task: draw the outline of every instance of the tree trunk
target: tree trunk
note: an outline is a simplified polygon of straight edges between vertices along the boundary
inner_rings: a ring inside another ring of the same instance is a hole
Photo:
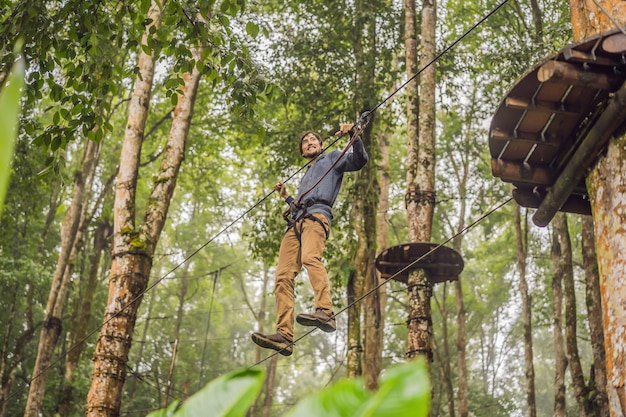
[[[624,25],[626,17],[626,4],[621,0],[569,0],[572,26],[573,37],[574,41],[579,41],[588,37],[602,33],[616,27],[607,14],[617,20],[618,24]]]
[[[139,240],[138,234],[135,230],[135,198],[139,165],[145,125],[147,119],[154,73],[154,58],[140,48],[138,60],[139,75],[136,79],[134,91],[129,106],[129,112],[121,154],[115,194],[114,225],[112,255],[112,266],[110,271],[109,296],[104,316],[104,322],[98,339],[94,356],[94,370],[90,389],[87,400],[87,416],[118,416],[121,404],[121,394],[126,375],[127,354],[130,347],[139,302],[148,281],[151,259],[144,243]],[[152,21],[146,28],[141,44],[146,46],[153,35],[149,32],[152,27],[157,28],[160,24],[160,9],[157,1],[153,0],[146,19]]]
[[[527,236],[527,224],[525,220],[523,229],[520,208],[516,202],[515,207],[515,223],[517,246],[517,265],[520,278],[519,288],[522,304],[522,317],[524,332],[524,369],[526,380],[526,392],[527,412],[529,417],[536,417],[535,372],[534,374],[533,355],[532,328],[532,318],[531,307],[532,303],[526,279]]]
[[[87,416],[117,416],[120,410],[122,389],[126,376],[126,366],[139,305],[148,283],[154,251],[164,224],[175,187],[178,174],[183,158],[200,76],[196,65],[191,73],[183,74],[183,94],[179,95],[166,147],[151,195],[144,219],[138,233],[135,229],[135,194],[137,185],[138,167],[154,69],[153,57],[141,52],[138,65],[141,77],[136,80],[136,87],[130,106],[126,134],[123,146],[116,190],[116,209],[114,214],[113,257],[110,279],[109,296],[103,324],[94,355],[94,374],[87,401]],[[148,16],[152,21],[151,25],[159,25],[159,7],[154,2]],[[194,59],[200,61],[201,49],[194,52]],[[149,26],[142,42],[146,44],[146,38],[150,35]]]
[[[265,391],[265,396],[263,406],[263,417],[271,417],[272,406],[274,397],[276,374],[276,370],[277,366],[278,356],[274,355],[270,361],[267,368],[267,373]]]
[[[374,119],[369,124],[361,136],[365,148],[371,159],[355,176],[354,194],[359,196],[351,210],[357,237],[354,261],[355,273],[349,283],[352,288],[350,292],[358,299],[377,284],[376,271],[374,265],[376,253],[376,217],[378,206],[377,157],[377,148],[376,137],[372,134]],[[355,110],[360,113],[371,108],[376,99],[375,90],[376,30],[374,14],[370,12],[368,2],[364,0],[356,0],[355,5],[355,25],[353,44],[356,66],[356,85]],[[349,310],[347,372],[349,377],[360,376],[366,367],[365,373],[371,375],[367,379],[371,381],[377,365],[375,360],[376,352],[370,351],[363,353],[366,360],[363,364],[361,341],[365,342],[368,337],[366,329],[361,335],[361,323],[362,308],[366,308],[369,316],[364,318],[365,325],[377,326],[380,318],[380,305],[376,295],[372,294],[365,300],[358,302]]]
[[[384,329],[387,300],[386,285],[381,285],[366,303],[365,319],[366,323],[365,351],[366,355],[364,367],[365,385],[369,390],[377,390],[379,383],[379,379],[382,368],[382,355],[384,348]],[[378,180],[380,185],[379,202],[377,221],[377,238],[376,247],[380,250],[387,247],[388,241],[388,231],[389,189],[390,182],[389,171],[389,134],[381,131],[378,136],[380,155],[380,161],[378,165]],[[380,277],[380,273],[376,271],[375,281],[378,286],[385,281]]]
[[[4,416],[8,403],[8,399],[11,394],[11,389],[24,354],[26,348],[34,337],[36,329],[33,323],[32,316],[32,311],[28,310],[26,320],[20,320],[19,324],[15,321],[17,300],[20,283],[16,283],[15,288],[12,294],[13,301],[9,310],[8,316],[8,320],[3,330],[4,341],[2,345],[2,355],[0,359],[0,416]],[[23,325],[25,328],[18,337],[12,337],[12,333]],[[32,294],[34,286],[31,285],[27,293]],[[15,345],[11,346],[11,341],[15,341]]]
[[[563,313],[563,309],[562,305],[563,301],[562,278],[566,266],[563,257],[560,235],[562,234],[559,227],[562,227],[562,221],[556,222],[557,218],[561,217],[563,213],[558,213],[553,222],[551,255],[552,259],[553,271],[552,287],[554,311],[553,334],[555,358],[555,379],[554,386],[555,392],[554,417],[566,417],[566,397],[565,374],[567,366],[567,359],[565,353],[565,347],[563,335],[563,325],[562,321]]]
[[[448,324],[447,294],[448,290],[447,282],[444,282],[442,292],[441,290],[443,296],[440,308],[441,314],[442,335],[443,343],[443,356],[441,360],[443,378],[447,397],[448,407],[448,413],[450,417],[455,417],[456,413],[455,412],[454,389],[453,384],[451,367],[450,365],[452,361],[450,354],[448,327],[447,322]]]
[[[604,332],[602,326],[602,311],[600,289],[600,283],[595,245],[594,241],[593,220],[591,216],[583,216],[582,221],[582,256],[585,273],[586,287],[586,298],[587,312],[593,356],[592,374],[594,379],[589,382],[594,385],[592,391],[596,393],[592,399],[595,403],[601,417],[609,417],[609,412],[606,388],[606,357],[604,347]]]
[[[543,49],[544,42],[543,41],[543,28],[542,13],[539,5],[538,0],[530,0],[531,10],[532,17],[535,30],[534,33],[534,43],[539,46]]]
[[[418,193],[417,211],[418,240],[424,242],[430,242],[432,233],[432,227],[435,204],[435,166],[436,152],[435,147],[436,129],[436,102],[435,98],[436,86],[436,65],[433,61],[436,56],[436,0],[423,0],[422,11],[421,41],[420,43],[422,51],[420,62],[420,66],[423,70],[420,76],[419,85],[419,147],[418,168],[416,178],[416,189]]]
[[[413,131],[417,126],[408,125],[408,155],[407,182],[409,189],[407,195],[407,213],[409,225],[409,239],[413,242],[430,242],[435,200],[435,111],[436,67],[433,63],[426,68],[435,56],[435,38],[436,6],[433,0],[424,0],[422,6],[421,55],[420,66],[424,69],[419,80],[420,89],[419,102],[419,113],[412,101],[412,95],[408,95],[407,120],[409,124],[419,115],[419,128]],[[407,284],[409,296],[408,339],[407,358],[423,355],[428,358],[428,362],[432,361],[432,319],[430,302],[432,294],[432,285],[423,270],[410,271]],[[409,10],[415,6],[406,2],[405,27],[409,30],[413,13]],[[408,50],[410,43],[406,41],[410,36],[410,32],[405,35],[405,44],[407,56],[407,71],[409,71],[408,60],[413,58],[413,51]]]
[[[626,150],[626,137],[621,134],[610,140],[605,154],[599,159],[587,177],[587,187],[591,200],[599,270],[605,350],[606,354],[607,393],[611,417],[626,417],[626,341],[626,291],[626,238],[623,227],[626,222],[626,214],[622,208],[626,197]],[[619,0],[570,0],[570,8],[574,41],[579,41],[587,37],[599,34],[615,28],[616,24],[623,27],[626,22],[626,3]],[[615,24],[609,17],[614,18]]]
[[[82,214],[86,190],[86,185],[96,168],[99,144],[93,141],[87,141],[80,171],[75,174],[72,202],[63,222],[61,237],[61,249],[53,278],[40,337],[37,356],[30,384],[28,397],[24,413],[25,417],[35,417],[40,416],[47,378],[47,371],[50,365],[53,353],[62,330],[62,323],[61,319],[67,296],[71,274],[66,272],[74,245]]]
[[[182,322],[184,315],[185,304],[188,290],[189,271],[190,263],[186,263],[183,268],[180,284],[180,291],[178,295],[178,302],[175,325],[174,326],[174,332],[171,340],[173,340],[176,347],[172,356],[171,361],[170,370],[168,375],[163,408],[167,408],[169,404],[170,394],[174,385],[174,377],[176,352],[179,340],[180,340],[180,330],[182,326]],[[195,218],[192,214],[191,221]]]
[[[610,413],[612,417],[626,416],[626,340],[626,293],[626,231],[623,227],[626,222],[626,212],[622,209],[626,196],[626,136],[622,136],[610,142],[606,156],[602,157],[587,179],[587,186],[591,197],[598,262],[602,308],[602,317],[604,333],[604,343],[606,355],[607,391]]]
[[[84,293],[79,294],[78,313],[70,331],[69,343],[70,349],[67,354],[64,379],[61,395],[57,411],[60,416],[65,416],[69,415],[73,392],[73,386],[75,375],[84,346],[84,338],[86,334],[86,327],[90,320],[92,304],[98,284],[98,279],[99,267],[102,254],[106,247],[106,240],[111,231],[111,226],[103,221],[98,226],[94,235],[93,252],[90,258],[90,262],[88,279],[84,286]]]
[[[256,331],[264,334],[264,323],[267,313],[267,308],[266,310],[268,289],[271,274],[264,264],[263,275],[263,284],[261,290],[261,298],[257,310],[250,302],[246,290],[246,284],[243,279],[240,279],[240,286],[246,304],[256,320]],[[271,378],[275,378],[275,371],[277,358],[276,356],[267,364],[265,382],[263,390],[264,396],[262,413],[259,413],[260,409],[261,395],[257,396],[254,404],[249,411],[249,417],[255,417],[260,414],[264,416],[268,413],[270,413],[274,395],[275,381]],[[259,347],[255,347],[255,363],[261,362],[262,356],[262,349]],[[215,280],[213,293],[215,293]],[[208,332],[208,323],[207,325],[207,334]]]
[[[578,350],[576,325],[577,325],[576,309],[575,288],[572,258],[571,243],[568,228],[566,215],[563,213],[558,213],[553,220],[553,225],[561,250],[560,269],[562,273],[563,281],[563,288],[565,308],[566,338],[566,348],[572,381],[574,395],[578,406],[580,417],[590,416],[588,399],[589,395],[588,389],[586,385]]]
[[[361,303],[355,302],[363,293],[362,280],[360,283],[356,271],[352,271],[348,280],[346,292],[347,292],[347,304],[354,306],[348,310],[347,346],[346,368],[347,378],[354,378],[362,376],[362,366],[361,357],[363,349],[360,338],[361,334],[360,307]]]
[[[456,343],[457,355],[458,378],[457,385],[457,394],[458,412],[460,417],[468,417],[469,413],[468,388],[468,376],[466,356],[467,335],[466,328],[466,314],[464,304],[463,287],[462,283],[464,278],[461,274],[454,283],[454,287],[456,304],[457,339]],[[467,201],[466,197],[466,190],[469,167],[469,158],[466,158],[463,168],[463,173],[459,187],[461,200],[458,214],[459,222],[457,226],[457,232],[464,230]],[[458,232],[457,236],[452,242],[452,248],[461,254],[463,234]]]

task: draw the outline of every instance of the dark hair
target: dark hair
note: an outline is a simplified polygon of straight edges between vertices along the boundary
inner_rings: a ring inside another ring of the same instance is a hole
[[[302,142],[305,137],[311,134],[319,141],[321,146],[323,144],[323,140],[321,136],[317,133],[313,131],[307,131],[303,133],[302,133],[300,137],[298,145],[298,149],[301,155],[303,154],[302,146]]]

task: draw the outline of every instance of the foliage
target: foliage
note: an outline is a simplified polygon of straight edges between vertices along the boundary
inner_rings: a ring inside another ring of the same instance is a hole
[[[256,369],[245,369],[226,374],[208,384],[200,391],[186,401],[177,411],[173,412],[176,404],[172,405],[166,409],[151,413],[147,417],[194,417],[206,415],[208,409],[214,417],[235,417],[244,416],[247,410],[260,390],[264,375],[263,371]]]
[[[21,59],[15,62],[5,83],[0,90],[0,108],[4,110],[0,114],[0,213],[2,213],[3,204],[9,180],[10,173],[11,159],[13,155],[14,144],[18,131],[18,123],[20,111],[20,100],[24,83],[24,61]],[[19,47],[16,52],[19,54]]]
[[[385,376],[378,391],[372,392],[365,390],[361,379],[344,379],[325,389],[304,399],[285,415],[292,417],[319,416],[340,417],[428,417],[430,398],[430,385],[424,360],[416,360],[389,370]],[[229,373],[211,382],[207,386],[190,398],[175,412],[175,403],[166,409],[151,413],[148,417],[195,417],[206,415],[206,410],[211,409],[211,415],[217,417],[243,417],[259,391],[263,382],[264,372],[253,368]]]

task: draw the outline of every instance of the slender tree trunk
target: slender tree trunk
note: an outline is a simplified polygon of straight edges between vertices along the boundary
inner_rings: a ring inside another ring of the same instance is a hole
[[[60,182],[56,182],[53,187],[52,191],[50,195],[47,213],[46,218],[43,229],[42,235],[42,239],[40,245],[40,254],[44,254],[45,249],[47,242],[48,234],[56,216],[57,211],[60,203],[61,186]]]
[[[106,247],[106,240],[111,231],[111,226],[105,222],[101,222],[98,226],[94,235],[93,252],[90,259],[89,275],[80,298],[78,313],[70,331],[69,345],[70,349],[67,355],[64,380],[60,399],[57,412],[61,416],[65,416],[69,415],[70,407],[72,400],[75,375],[84,346],[83,340],[86,334],[86,327],[91,317],[91,309],[96,290],[98,287],[98,279],[99,267],[102,254]]]
[[[562,278],[565,266],[559,235],[563,233],[558,229],[563,224],[557,222],[553,222],[551,255],[552,259],[553,271],[552,287],[554,311],[553,330],[553,334],[555,357],[555,390],[554,417],[566,417],[566,397],[565,374],[567,366],[567,359],[565,353],[565,345],[563,335],[563,324],[562,320],[563,314],[563,301]],[[554,220],[563,214],[558,213]]]
[[[139,71],[142,76],[137,79],[135,92],[131,103],[126,135],[123,146],[116,190],[116,209],[114,214],[113,261],[110,278],[109,297],[103,324],[94,355],[94,374],[87,401],[87,416],[115,416],[119,414],[123,386],[126,376],[126,366],[139,305],[148,283],[154,251],[164,225],[180,167],[184,156],[186,141],[191,121],[200,74],[196,65],[191,73],[183,74],[183,94],[179,95],[166,147],[149,201],[144,220],[137,232],[135,228],[135,195],[137,184],[139,159],[154,69],[153,57],[142,52],[139,59]],[[151,25],[158,24],[160,13],[157,3],[153,3],[149,15],[152,20]],[[194,52],[195,60],[200,60],[201,49]],[[149,30],[144,36],[150,36]]]
[[[577,324],[576,309],[575,288],[572,258],[571,243],[568,228],[567,219],[565,213],[558,213],[553,220],[553,225],[561,250],[561,268],[563,280],[563,288],[565,308],[566,338],[566,348],[572,381],[574,395],[578,406],[580,417],[586,417],[591,415],[589,412],[588,389],[586,385],[578,350],[577,337]]]
[[[270,417],[271,415],[274,396],[276,376],[276,372],[278,357],[276,354],[270,361],[267,370],[267,375],[266,379],[265,396],[263,406],[263,417]]]
[[[189,273],[190,263],[186,263],[183,268],[182,274],[181,275],[180,288],[178,296],[178,303],[176,317],[172,339],[174,341],[176,348],[174,352],[177,350],[179,339],[180,341],[180,332],[184,315],[184,311],[188,288]],[[169,404],[171,390],[174,385],[174,375],[176,354],[173,353],[171,361],[170,370],[168,375],[163,408],[167,408]],[[194,218],[192,215],[192,222]]]
[[[382,285],[371,296],[371,300],[366,301],[366,310],[365,314],[366,326],[365,349],[366,354],[365,363],[365,386],[371,390],[377,390],[379,383],[379,377],[382,370],[382,353],[384,349],[384,328],[387,299],[386,286]],[[378,180],[380,185],[379,202],[379,209],[377,219],[377,248],[379,249],[387,247],[388,233],[389,187],[390,183],[389,170],[389,133],[378,133],[378,140],[381,158],[378,167]],[[375,282],[379,285],[383,283],[380,273],[376,271]]]
[[[604,332],[602,326],[602,310],[600,290],[600,283],[596,253],[595,248],[593,226],[593,220],[591,216],[583,216],[582,221],[582,256],[585,273],[586,287],[586,298],[587,312],[593,356],[593,363],[592,368],[593,379],[589,382],[594,385],[592,390],[595,394],[594,401],[599,412],[599,417],[609,417],[609,412],[606,388],[606,359],[604,345]]]
[[[362,375],[362,364],[361,357],[363,349],[361,341],[360,303],[354,303],[363,293],[362,282],[359,282],[356,271],[352,271],[349,277],[346,290],[347,294],[347,304],[354,306],[348,310],[347,346],[346,361],[346,372],[348,378],[355,378]]]
[[[442,300],[440,308],[441,316],[443,351],[443,357],[441,358],[442,374],[442,378],[444,382],[448,406],[448,413],[450,417],[455,417],[456,413],[455,412],[454,389],[453,384],[451,367],[450,365],[452,361],[450,354],[448,327],[448,322],[447,295],[448,289],[447,282],[444,282],[442,292]]]
[[[413,242],[430,242],[435,200],[435,129],[435,111],[436,67],[433,63],[426,68],[435,56],[435,39],[436,5],[433,0],[424,0],[422,4],[421,56],[420,65],[424,70],[420,77],[419,114],[413,104],[409,101],[407,118],[410,124],[414,117],[419,116],[419,132],[416,144],[413,130],[414,126],[408,125],[409,134],[407,183],[409,188],[407,195],[407,213],[409,225],[409,239]],[[424,270],[410,271],[407,284],[409,296],[408,339],[407,355],[410,359],[422,354],[428,358],[428,362],[432,361],[432,319],[430,302],[432,294],[432,286]],[[406,10],[405,25],[410,26],[411,5],[405,3]],[[407,49],[407,61],[413,53]],[[407,100],[411,100],[413,96],[408,96]],[[405,45],[408,49],[410,41]]]
[[[464,305],[463,286],[463,275],[460,275],[454,283],[455,298],[456,304],[457,342],[456,340],[458,374],[457,389],[457,396],[458,412],[460,417],[468,417],[469,412],[468,389],[468,376],[466,356],[467,335],[466,328],[466,314]],[[463,174],[459,189],[462,190],[460,194],[461,198],[458,217],[459,221],[457,227],[457,233],[465,229],[465,220],[467,199],[465,198],[468,174],[468,168],[469,157],[466,162],[463,166]],[[452,248],[461,254],[463,234],[459,233],[452,243]]]
[[[97,151],[99,146],[96,142],[88,141],[86,145],[80,172],[75,175],[72,202],[63,223],[61,241],[61,249],[54,274],[39,342],[37,357],[31,380],[25,411],[25,417],[37,417],[41,412],[47,378],[47,371],[52,359],[52,356],[62,329],[61,317],[67,296],[70,274],[66,272],[77,234],[83,209],[86,181],[94,172],[97,160]]]
[[[606,387],[610,413],[612,417],[626,417],[626,329],[626,250],[626,239],[623,226],[626,222],[626,214],[623,209],[626,185],[626,136],[620,134],[610,140],[605,153],[598,160],[587,177],[587,188],[590,196],[594,223],[595,247],[597,252],[601,294],[607,383]],[[614,29],[616,24],[623,28],[626,21],[626,2],[618,0],[570,0],[573,36],[576,41]]]
[[[430,314],[430,302],[431,290],[430,285],[423,271],[410,271],[408,285],[409,300],[408,339],[407,357],[412,358],[417,356],[420,352],[430,357],[432,353],[431,341],[428,335]],[[415,80],[405,86],[407,129],[407,182],[408,186],[407,197],[417,188],[417,181],[419,158],[419,150],[418,127],[419,113],[418,80]],[[416,5],[415,0],[404,0],[404,18],[405,54],[407,79],[415,78],[418,71]],[[413,242],[419,241],[419,231],[421,226],[418,222],[418,212],[417,201],[407,199],[407,212],[409,240]],[[417,309],[424,309],[423,314],[418,315]],[[419,316],[424,316],[421,320]]]
[[[255,403],[249,411],[249,417],[255,417],[260,414],[264,416],[271,411],[275,388],[274,383],[276,363],[276,356],[268,364],[266,370],[265,384],[263,389],[264,397],[261,414],[261,406],[259,405],[261,401],[261,395],[257,396]],[[263,283],[261,291],[261,299],[257,310],[250,302],[246,292],[246,286],[244,281],[240,279],[240,285],[246,304],[256,319],[256,331],[264,334],[264,324],[267,313],[267,297],[269,284],[271,275],[265,265],[263,271]],[[261,362],[262,357],[262,349],[259,347],[255,347],[255,363]]]
[[[535,375],[533,361],[532,322],[532,315],[531,308],[532,302],[526,278],[526,262],[528,242],[527,237],[527,224],[524,218],[524,229],[522,226],[522,221],[519,204],[515,204],[515,223],[517,246],[517,264],[520,277],[519,287],[522,304],[522,317],[524,332],[524,372],[525,372],[527,412],[529,417],[536,417]]]
[[[436,65],[433,61],[436,56],[436,0],[423,0],[422,8],[421,45],[422,54],[420,60],[420,66],[423,70],[419,80],[419,146],[418,168],[416,178],[416,182],[418,194],[417,214],[419,227],[417,231],[420,241],[429,242],[431,238],[435,203],[435,166],[436,152],[435,147],[436,129],[436,102],[435,98],[436,86]]]
[[[376,121],[372,120],[361,136],[371,160],[355,175],[354,193],[360,197],[351,208],[357,238],[354,262],[355,272],[348,284],[353,288],[348,290],[358,299],[377,284],[374,264],[376,253],[376,216],[378,205],[377,158],[378,160],[376,137],[372,133],[372,127]],[[371,108],[375,99],[376,26],[373,14],[369,10],[369,3],[365,0],[356,0],[355,5],[355,26],[353,44],[356,66],[356,111],[360,113]],[[377,367],[375,358],[376,352],[370,351],[363,353],[366,360],[363,364],[361,341],[366,342],[368,338],[367,331],[361,332],[362,324],[376,326],[380,319],[380,305],[377,296],[372,294],[366,301],[357,302],[349,311],[347,369],[348,377],[362,376],[364,368],[370,382],[374,379],[373,375],[375,371],[370,366]],[[368,316],[361,321],[362,308],[366,308]]]

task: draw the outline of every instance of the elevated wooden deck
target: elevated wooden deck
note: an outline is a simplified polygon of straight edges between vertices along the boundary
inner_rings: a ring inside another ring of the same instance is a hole
[[[616,30],[568,46],[555,55],[548,58],[533,68],[518,80],[501,102],[493,117],[489,131],[492,174],[514,185],[513,196],[521,206],[537,209],[532,221],[539,226],[547,226],[557,211],[591,214],[590,206],[584,181],[586,173],[606,146],[610,137],[622,129],[626,115],[626,35]]]

